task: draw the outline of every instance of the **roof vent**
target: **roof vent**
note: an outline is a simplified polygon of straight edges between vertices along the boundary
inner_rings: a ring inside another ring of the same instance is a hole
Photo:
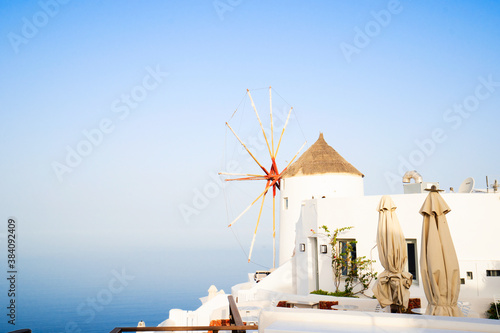
[[[403,183],[410,183],[411,179],[414,179],[415,183],[422,183],[423,181],[422,176],[415,170],[411,171],[408,171],[404,174],[403,179]]]

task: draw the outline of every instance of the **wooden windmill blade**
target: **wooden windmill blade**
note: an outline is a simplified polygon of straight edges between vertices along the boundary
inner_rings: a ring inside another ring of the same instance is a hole
[[[274,127],[272,105],[272,91],[270,86],[269,89],[270,126],[271,124],[270,141],[266,134],[259,113],[249,90],[247,88],[247,93],[264,138],[266,143],[267,148],[271,162],[271,166],[268,170],[263,165],[250,150],[244,142],[240,138],[227,121],[226,124],[236,138],[246,151],[262,170],[265,174],[244,173],[234,174],[223,172],[218,173],[235,177],[224,181],[245,181],[262,180],[267,181],[264,190],[228,225],[230,227],[249,211],[254,204],[261,200],[259,212],[255,229],[252,240],[248,257],[248,262],[250,262],[257,233],[262,214],[263,206],[268,192],[272,187],[273,201],[273,226],[272,230],[273,242],[273,269],[276,265],[276,242],[275,238],[276,222],[276,196],[277,192],[280,188],[283,173],[298,155],[305,144],[301,147],[297,153],[284,169],[280,173],[276,161],[277,154],[287,125],[290,118],[291,108],[288,114],[286,122],[282,129],[278,143],[275,150],[274,139]]]

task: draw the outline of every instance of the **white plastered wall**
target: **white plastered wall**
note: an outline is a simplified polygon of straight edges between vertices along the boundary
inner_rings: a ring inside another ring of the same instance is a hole
[[[372,268],[380,273],[383,269],[378,260],[378,250],[375,246],[378,221],[377,207],[381,196],[366,196],[362,197],[324,198],[305,201],[300,219],[297,225],[296,246],[296,261],[308,269],[305,273],[296,268],[297,292],[306,293],[316,289],[314,266],[310,261],[315,257],[307,252],[318,251],[319,289],[334,291],[330,255],[331,251],[327,238],[312,232],[319,232],[322,225],[328,226],[331,231],[337,228],[353,226],[353,229],[344,233],[339,238],[357,239],[357,255],[373,259],[377,261]],[[500,194],[472,194],[446,193],[441,195],[451,208],[451,212],[447,214],[447,218],[460,265],[461,277],[465,279],[465,284],[461,285],[460,300],[468,301],[482,299],[485,307],[491,301],[494,293],[500,293],[500,277],[486,277],[486,269],[500,270],[500,254],[497,250],[498,235],[500,235]],[[417,267],[419,270],[421,229],[423,217],[418,213],[427,195],[428,194],[417,194],[395,195],[391,196],[397,207],[396,211],[406,239],[416,239]],[[421,297],[425,303],[425,296],[418,279],[411,288],[412,297]],[[307,244],[311,237],[317,237],[317,249],[312,249],[306,245],[306,252],[301,253],[297,252],[301,243]],[[328,245],[328,254],[321,254],[319,250],[320,245]],[[474,273],[472,279],[467,279],[467,271]],[[477,308],[478,313],[483,311]]]
[[[301,205],[304,200],[323,197],[330,198],[336,197],[363,196],[364,192],[363,177],[349,174],[325,174],[321,175],[299,176],[283,179],[281,188],[279,238],[279,266],[287,261],[292,257],[295,241],[295,227],[301,212]],[[288,199],[288,208],[285,207],[285,200]]]

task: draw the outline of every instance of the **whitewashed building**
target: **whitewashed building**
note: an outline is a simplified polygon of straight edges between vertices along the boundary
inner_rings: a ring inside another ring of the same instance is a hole
[[[280,212],[279,249],[279,261],[280,265],[287,261],[292,257],[295,244],[295,237],[296,225],[301,213],[300,207],[305,200],[323,198],[356,197],[363,196],[364,192],[363,179],[364,175],[349,163],[338,153],[325,142],[322,132],[319,138],[296,162],[291,165],[283,175],[281,191],[281,199],[282,203]]]
[[[398,327],[414,332],[430,332],[446,326],[451,329],[484,332],[495,332],[500,330],[500,323],[475,318],[418,318],[387,313],[375,313],[379,301],[370,297],[364,299],[311,295],[313,290],[335,291],[331,261],[331,250],[328,237],[321,232],[321,226],[326,225],[330,231],[344,227],[354,227],[338,237],[341,242],[356,240],[356,256],[363,256],[376,261],[371,268],[378,273],[384,269],[379,263],[376,241],[378,222],[378,206],[382,195],[364,196],[363,174],[329,146],[321,133],[319,139],[294,163],[288,168],[282,179],[281,191],[279,243],[279,267],[260,281],[253,279],[260,274],[249,274],[249,281],[233,286],[231,292],[237,301],[239,309],[252,321],[260,315],[259,328],[260,332],[332,331],[331,322],[338,324],[345,320],[347,326],[336,326],[337,331],[345,331],[346,327],[357,327],[361,331],[373,331],[373,327],[402,331]],[[460,265],[461,286],[459,300],[461,311],[468,317],[482,317],[496,295],[500,295],[500,252],[497,247],[500,231],[500,196],[496,184],[493,191],[473,191],[472,187],[464,186],[456,193],[440,194],[452,210],[446,216]],[[413,283],[410,289],[410,297],[421,299],[423,308],[427,303],[421,282],[419,269],[421,232],[423,217],[419,212],[431,186],[439,186],[439,182],[424,182],[419,174],[411,170],[402,180],[404,194],[390,196],[397,206],[396,213],[407,241],[408,259],[407,271],[413,274]],[[195,311],[170,310],[170,318],[159,326],[180,325],[207,325],[211,319],[227,316],[227,301],[223,295],[218,295]],[[284,309],[276,309],[279,299],[307,304],[325,299],[337,300],[345,305],[355,306],[360,312],[352,313],[306,309],[295,309],[291,312]],[[371,290],[366,290],[367,297],[372,295]]]
[[[334,291],[330,241],[321,231],[321,226],[325,225],[332,231],[337,228],[353,226],[354,228],[338,236],[340,241],[356,240],[356,255],[375,260],[373,271],[382,272],[384,268],[379,264],[376,242],[378,219],[377,207],[382,195],[364,196],[362,174],[325,143],[321,134],[319,140],[308,149],[296,163],[292,165],[283,186],[281,219],[280,242],[285,238],[289,241],[280,245],[280,265],[288,259],[292,261],[293,290],[298,294],[305,295],[316,289]],[[461,288],[459,300],[476,304],[476,310],[482,313],[493,300],[493,296],[500,293],[500,253],[495,246],[500,234],[500,193],[441,193],[451,210],[447,217],[460,265]],[[391,196],[397,207],[396,212],[407,241],[408,253],[408,261],[407,270],[413,274],[413,284],[410,290],[412,297],[420,297],[425,304],[425,295],[420,283],[419,268],[421,231],[423,218],[419,211],[428,193],[425,189],[439,183],[435,182],[424,183],[416,172],[416,183],[405,183],[405,194]],[[294,239],[293,257],[290,257],[289,240]]]

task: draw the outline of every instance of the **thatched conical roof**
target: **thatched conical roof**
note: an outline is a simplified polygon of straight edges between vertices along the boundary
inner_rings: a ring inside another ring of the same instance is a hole
[[[319,139],[306,151],[301,155],[299,159],[288,168],[283,175],[283,178],[298,176],[309,175],[326,174],[330,173],[355,175],[363,177],[365,176],[347,161],[336,151],[330,146],[326,142],[323,137],[323,133],[320,133]]]

